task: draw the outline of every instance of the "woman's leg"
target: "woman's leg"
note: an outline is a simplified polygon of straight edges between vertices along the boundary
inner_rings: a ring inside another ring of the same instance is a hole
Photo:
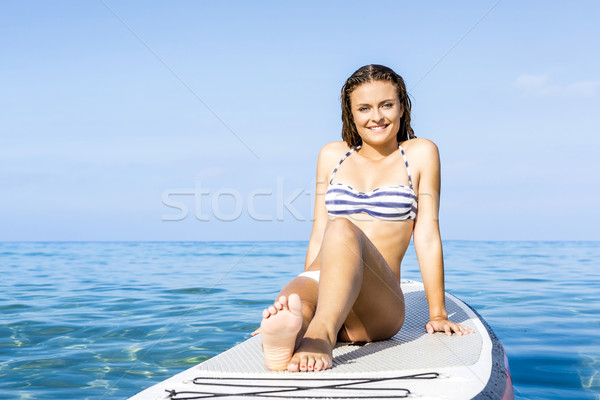
[[[403,295],[397,280],[380,253],[359,228],[346,218],[338,218],[328,222],[317,261],[321,271],[318,289],[318,300],[315,312],[288,366],[289,371],[306,371],[326,369],[332,366],[332,350],[338,338],[338,332],[342,340],[363,341],[381,340],[392,336],[401,328],[404,318],[404,302]]]
[[[310,269],[321,269],[320,283],[306,277],[296,277],[282,289],[273,305],[263,312],[263,320],[260,328],[267,367],[273,370],[285,369],[307,371],[324,369],[332,366],[331,351],[338,337],[344,341],[369,341],[389,338],[399,330],[404,320],[404,299],[396,278],[379,252],[361,230],[344,217],[328,222],[320,252]]]
[[[273,305],[263,311],[263,318],[260,329],[262,340],[265,365],[272,370],[286,370],[295,348],[297,347],[313,316],[316,308],[318,293],[318,284],[315,280],[305,277],[297,277],[290,282],[282,289]]]

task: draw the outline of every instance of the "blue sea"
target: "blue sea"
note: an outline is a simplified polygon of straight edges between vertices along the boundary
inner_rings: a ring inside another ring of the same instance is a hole
[[[259,323],[262,309],[271,303],[281,287],[303,269],[306,242],[0,242],[1,293],[0,298],[0,394],[11,399],[123,399],[246,340]],[[516,397],[520,399],[600,399],[600,242],[493,242],[445,241],[446,289],[472,306],[487,320],[503,343],[509,358]],[[403,267],[403,278],[420,280],[414,249],[409,248]]]

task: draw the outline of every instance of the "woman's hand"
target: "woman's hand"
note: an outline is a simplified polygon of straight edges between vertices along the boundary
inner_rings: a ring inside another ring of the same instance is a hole
[[[460,336],[473,333],[475,332],[471,329],[466,327],[460,324],[450,321],[446,318],[439,317],[431,319],[425,326],[426,330],[429,334],[433,334],[435,332],[445,332],[447,336],[451,336],[453,332]]]

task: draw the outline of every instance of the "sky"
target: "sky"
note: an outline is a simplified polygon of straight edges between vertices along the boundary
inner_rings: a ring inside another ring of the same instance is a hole
[[[413,102],[412,117],[415,135],[433,140],[440,150],[442,169],[440,228],[444,240],[600,240],[600,162],[598,157],[600,117],[600,3],[592,1],[564,2],[471,1],[395,2],[380,3],[349,1],[313,2],[181,1],[5,1],[0,4],[0,241],[141,240],[309,240],[317,155],[322,145],[341,138],[339,92],[344,82],[358,67],[373,63],[387,65],[404,77]]]

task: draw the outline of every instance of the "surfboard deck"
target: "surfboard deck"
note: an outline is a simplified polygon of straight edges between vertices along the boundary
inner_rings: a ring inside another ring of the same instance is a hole
[[[334,361],[332,369],[316,372],[272,372],[264,367],[260,334],[210,359],[186,370],[133,396],[129,400],[146,400],[171,399],[176,400],[226,397],[234,399],[265,398],[320,399],[325,398],[360,399],[417,397],[425,399],[512,399],[514,395],[506,355],[501,343],[486,322],[469,306],[451,294],[446,293],[446,307],[450,318],[474,330],[474,334],[462,336],[447,336],[443,333],[427,334],[424,328],[429,316],[423,285],[419,282],[404,280],[400,283],[405,296],[406,316],[402,329],[391,339],[361,345],[339,342],[333,350]]]

